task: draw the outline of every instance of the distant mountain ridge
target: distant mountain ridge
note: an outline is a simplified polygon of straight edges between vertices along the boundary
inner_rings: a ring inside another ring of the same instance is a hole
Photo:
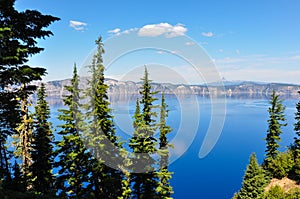
[[[270,83],[247,81],[225,81],[221,83],[219,82],[206,84],[196,85],[175,84],[167,83],[152,83],[152,87],[154,91],[163,91],[167,94],[186,95],[191,95],[191,94],[207,96],[213,95],[222,96],[227,95],[225,96],[232,97],[242,95],[246,95],[250,97],[261,96],[269,96],[274,89],[276,92],[282,96],[290,98],[294,98],[298,97],[299,85],[283,83]],[[108,95],[134,95],[139,93],[139,90],[142,85],[142,82],[124,81],[120,81],[113,79],[106,78],[106,83],[109,87],[108,91]],[[70,85],[70,79],[63,80],[59,80],[51,81],[45,83],[47,93],[49,97],[53,97],[58,98],[68,93],[67,92],[64,87],[66,85]],[[84,90],[87,88],[88,83],[88,77],[81,77],[79,87]],[[39,85],[40,81],[35,84]]]

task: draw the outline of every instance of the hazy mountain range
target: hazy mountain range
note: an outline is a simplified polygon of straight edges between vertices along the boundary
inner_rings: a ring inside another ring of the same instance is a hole
[[[167,94],[186,95],[194,94],[199,95],[208,96],[212,95],[234,97],[242,96],[253,97],[268,97],[271,93],[273,89],[284,98],[297,98],[298,96],[299,85],[292,84],[278,83],[266,83],[262,82],[242,81],[225,81],[221,83],[215,83],[196,85],[173,84],[169,83],[152,83],[152,87],[154,91],[163,91]],[[109,87],[108,91],[108,95],[120,95],[125,96],[138,94],[139,90],[142,85],[142,82],[124,81],[120,81],[113,79],[106,79],[106,83]],[[67,93],[64,87],[66,85],[70,85],[70,79],[66,79],[64,80],[58,80],[46,82],[45,84],[48,96],[48,97],[53,98],[60,98]],[[86,90],[88,83],[88,78],[83,76],[80,80],[80,89]],[[39,85],[40,81],[35,84]]]

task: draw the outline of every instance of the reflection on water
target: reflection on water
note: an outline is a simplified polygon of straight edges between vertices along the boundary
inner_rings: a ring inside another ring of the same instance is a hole
[[[226,95],[226,99],[229,100],[269,100],[270,98],[270,94],[264,94],[252,93],[254,94],[246,93],[238,93],[240,94],[236,94]],[[108,94],[108,97],[111,104],[129,102],[133,100],[135,100],[141,96],[137,94],[126,94],[122,93],[124,94]],[[47,102],[52,106],[61,106],[63,105],[62,98],[59,96],[50,96],[52,97],[47,97]],[[205,99],[210,99],[211,95],[204,95],[196,94],[198,95],[187,94],[183,95],[177,94],[178,95],[172,94],[166,94],[171,98],[188,98],[192,96],[193,96],[199,97]],[[300,95],[290,94],[281,94],[279,99],[286,100],[295,100],[300,99]],[[224,95],[216,95],[212,97],[220,98],[220,99],[224,98]],[[33,94],[32,99],[33,103],[37,102],[36,101],[36,96],[34,95]],[[88,100],[82,100],[81,103],[84,103]],[[157,96],[159,99],[159,94]]]

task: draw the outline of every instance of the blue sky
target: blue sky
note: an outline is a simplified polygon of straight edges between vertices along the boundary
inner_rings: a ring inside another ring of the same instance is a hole
[[[258,81],[300,83],[300,27],[299,23],[300,15],[300,2],[296,0],[254,0],[250,1],[230,0],[225,1],[209,0],[187,0],[183,1],[175,0],[165,0],[139,1],[135,0],[121,1],[112,0],[108,1],[91,0],[87,1],[55,0],[16,0],[16,6],[17,10],[36,9],[45,14],[50,14],[61,18],[61,21],[54,23],[50,27],[55,36],[39,41],[40,46],[45,47],[45,51],[32,57],[29,64],[36,66],[43,66],[47,68],[48,74],[44,81],[67,78],[71,77],[74,61],[80,67],[86,63],[88,55],[93,51],[95,39],[101,35],[105,44],[111,38],[134,32],[136,37],[142,37],[153,39],[157,37],[163,38],[165,43],[175,38],[189,38],[185,43],[187,46],[200,45],[214,64],[220,76],[230,80],[253,80]],[[176,74],[191,81],[187,83],[200,83],[205,77],[199,81],[188,64],[175,56],[181,49],[165,52],[160,50],[152,51],[143,50],[123,56],[106,74],[110,77],[129,80],[134,71],[141,72],[137,69],[145,64],[153,66],[152,73],[153,77],[166,72],[162,68],[168,69],[173,68]],[[168,77],[171,82],[176,82],[178,78],[172,78],[170,73]],[[157,77],[157,81],[162,81],[161,77]]]

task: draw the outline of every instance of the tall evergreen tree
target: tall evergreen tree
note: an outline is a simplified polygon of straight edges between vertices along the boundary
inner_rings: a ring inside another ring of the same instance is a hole
[[[41,76],[45,74],[46,69],[41,68],[37,68],[33,69],[28,66],[22,66],[15,73],[21,73],[17,76],[19,76],[19,84],[21,85],[18,93],[19,99],[21,103],[20,107],[20,122],[15,130],[17,131],[13,136],[15,140],[15,147],[16,145],[15,155],[19,158],[21,158],[22,164],[21,171],[22,169],[22,175],[24,179],[24,185],[27,189],[31,189],[32,175],[30,171],[30,167],[32,163],[32,158],[31,154],[32,150],[32,141],[33,137],[32,133],[33,129],[33,117],[31,112],[30,114],[29,107],[31,106],[31,102],[28,97],[36,90],[36,86],[30,84],[31,81],[37,80],[41,80]]]
[[[80,99],[79,78],[77,74],[76,64],[74,67],[73,76],[71,80],[71,85],[64,88],[70,93],[63,98],[64,105],[68,107],[68,109],[64,109],[58,110],[62,113],[57,117],[65,123],[61,125],[62,130],[58,134],[62,136],[62,140],[57,143],[57,148],[56,152],[59,160],[55,163],[58,169],[58,174],[56,182],[56,185],[60,192],[60,196],[67,196],[70,198],[82,198],[86,197],[90,194],[91,190],[88,190],[87,186],[89,182],[89,176],[91,173],[91,168],[90,161],[91,157],[87,149],[85,148],[84,143],[81,137],[83,122],[83,116],[80,110],[80,105],[79,101]]]
[[[294,130],[296,134],[296,135],[294,138],[294,143],[291,148],[294,154],[295,164],[293,170],[294,174],[293,178],[299,183],[300,183],[300,100],[296,105],[296,110],[297,110],[295,114],[295,121],[296,121],[294,125]],[[298,92],[300,95],[300,90]]]
[[[33,89],[28,86],[29,82],[39,79],[46,73],[40,68],[35,68],[24,65],[28,60],[29,57],[42,51],[44,49],[37,46],[37,39],[48,37],[53,33],[46,29],[53,22],[60,19],[49,15],[44,15],[35,10],[28,10],[20,12],[14,8],[15,0],[2,0],[0,8],[0,119],[0,127],[1,131],[0,140],[0,179],[10,178],[8,172],[9,165],[8,160],[8,153],[7,146],[5,146],[6,139],[14,133],[19,133],[14,130],[18,125],[19,127],[24,123],[22,132],[25,133],[24,128],[28,127],[30,119],[25,115],[28,115],[26,106],[28,106],[25,97],[29,96],[23,93]],[[22,123],[19,119],[23,119]],[[25,77],[28,80],[24,81]],[[19,103],[21,100],[21,106]]]
[[[4,89],[5,88],[1,88],[2,92],[0,92],[0,126],[0,176],[0,180],[2,179],[3,180],[3,184],[10,183],[11,179],[10,166],[9,160],[12,153],[9,149],[9,147],[7,143],[7,138],[12,135],[13,135],[17,126],[17,125],[20,121],[20,116],[18,110],[19,110],[18,106],[19,102],[15,99],[14,98],[14,93],[6,92],[8,91],[3,91]]]
[[[50,109],[48,104],[46,100],[46,95],[45,86],[43,82],[38,90],[37,97],[37,105],[35,106],[34,121],[34,126],[32,148],[32,160],[31,171],[33,180],[32,184],[33,186],[33,190],[43,194],[55,193],[54,188],[54,177],[52,173],[54,157],[53,150],[53,139],[54,137],[52,131],[52,125],[49,121],[50,117]]]
[[[244,178],[243,177],[243,182],[241,190],[238,192],[237,197],[235,196],[237,199],[262,199],[264,195],[264,189],[267,184],[266,175],[265,177],[264,171],[259,165],[256,158],[256,155],[253,153],[250,158],[250,162],[248,166],[247,167]]]
[[[49,15],[44,15],[35,10],[28,10],[20,12],[14,8],[15,0],[2,0],[0,8],[0,91],[1,111],[6,110],[4,107],[10,107],[10,110],[5,111],[6,117],[6,122],[1,124],[2,125],[13,129],[18,121],[16,120],[19,110],[17,107],[16,99],[18,97],[22,99],[20,92],[24,92],[24,88],[23,83],[27,84],[32,81],[39,79],[46,73],[41,71],[41,68],[36,68],[24,65],[28,60],[29,57],[40,52],[44,49],[37,45],[37,39],[45,38],[51,36],[53,33],[45,28],[55,21],[60,19]],[[24,82],[25,77],[28,80]]]
[[[271,97],[270,103],[271,107],[269,107],[269,115],[268,124],[267,137],[265,138],[266,142],[266,148],[267,146],[266,153],[266,157],[264,162],[264,166],[267,170],[268,166],[268,163],[274,159],[278,154],[279,143],[277,143],[281,141],[280,135],[281,137],[282,131],[282,127],[287,125],[287,124],[283,122],[285,121],[285,117],[284,112],[285,108],[282,104],[282,100],[279,99],[279,95],[276,94],[274,90],[273,91]]]
[[[168,168],[169,162],[169,147],[173,146],[168,142],[167,135],[172,131],[171,127],[166,124],[166,119],[168,116],[168,111],[167,107],[168,107],[165,101],[165,97],[163,92],[162,94],[160,110],[160,119],[159,128],[160,132],[159,143],[159,151],[158,151],[160,155],[159,165],[159,169],[157,173],[157,175],[159,178],[159,183],[157,189],[158,194],[160,199],[161,198],[170,199],[173,192],[172,186],[170,184],[170,180],[172,177],[171,173]]]
[[[121,171],[117,169],[117,165],[109,165],[112,164],[119,164],[122,160],[118,148],[121,148],[121,144],[118,139],[113,122],[113,118],[109,104],[107,93],[108,86],[104,83],[104,72],[105,68],[103,64],[103,60],[102,56],[104,51],[102,39],[100,36],[96,41],[97,51],[93,58],[92,63],[89,67],[92,76],[89,82],[90,88],[88,89],[86,94],[89,99],[89,102],[86,107],[89,124],[88,125],[88,130],[85,134],[88,146],[94,158],[93,165],[93,169],[91,177],[91,185],[97,198],[116,198],[122,194],[122,183],[123,175]]]
[[[131,180],[133,184],[133,198],[157,198],[156,190],[157,186],[157,178],[155,170],[155,165],[156,161],[150,156],[157,151],[157,140],[154,135],[156,128],[156,124],[154,118],[156,114],[152,109],[157,107],[152,104],[157,99],[152,96],[158,93],[151,91],[151,82],[148,77],[148,72],[146,66],[144,76],[142,79],[143,83],[140,93],[142,98],[139,105],[138,100],[136,106],[136,111],[134,117],[134,121],[133,125],[135,129],[133,136],[130,140],[129,146],[133,151],[135,155],[132,163],[134,172],[131,176]],[[142,105],[142,111],[140,111],[140,104]]]
[[[130,178],[131,180],[131,174],[129,169],[132,164],[132,162],[129,156],[129,152],[124,148],[121,148],[120,151],[120,153],[123,158],[122,164],[121,164],[119,168],[122,172],[124,176],[122,180],[122,192],[120,196],[118,196],[118,199],[130,199],[131,197],[132,190],[131,187],[131,183]]]
[[[46,29],[50,24],[60,19],[49,15],[44,15],[39,12],[35,10],[28,10],[19,12],[14,8],[15,0],[2,0],[0,8],[0,40],[1,38],[0,47],[1,51],[0,62],[0,69],[7,68],[12,67],[23,64],[28,61],[28,58],[33,55],[39,53],[44,49],[38,46],[36,40],[39,39],[51,36],[52,32]],[[10,81],[13,79],[1,79],[0,82],[6,81]]]
[[[13,174],[14,172],[13,176],[14,176],[12,180],[11,187],[8,187],[12,190],[18,191],[21,192],[25,191],[25,189],[22,177],[21,169],[19,165],[15,159],[15,161],[13,167]]]
[[[26,93],[21,100],[21,120],[19,125],[16,130],[19,132],[12,137],[15,139],[15,145],[16,147],[15,154],[17,158],[21,158],[22,163],[21,167],[23,180],[25,189],[29,189],[30,187],[30,183],[32,175],[31,174],[29,169],[32,163],[31,150],[32,152],[32,139],[33,123],[33,119],[32,115],[29,111],[30,102],[28,102],[28,97]],[[23,86],[21,92],[25,86],[26,85]]]
[[[294,151],[296,155],[296,158],[300,158],[300,100],[296,105],[296,110],[297,110],[295,114],[295,121],[296,121],[294,125],[294,131],[295,131],[297,136],[294,139],[294,150],[296,151]],[[298,92],[300,95],[300,90]]]

